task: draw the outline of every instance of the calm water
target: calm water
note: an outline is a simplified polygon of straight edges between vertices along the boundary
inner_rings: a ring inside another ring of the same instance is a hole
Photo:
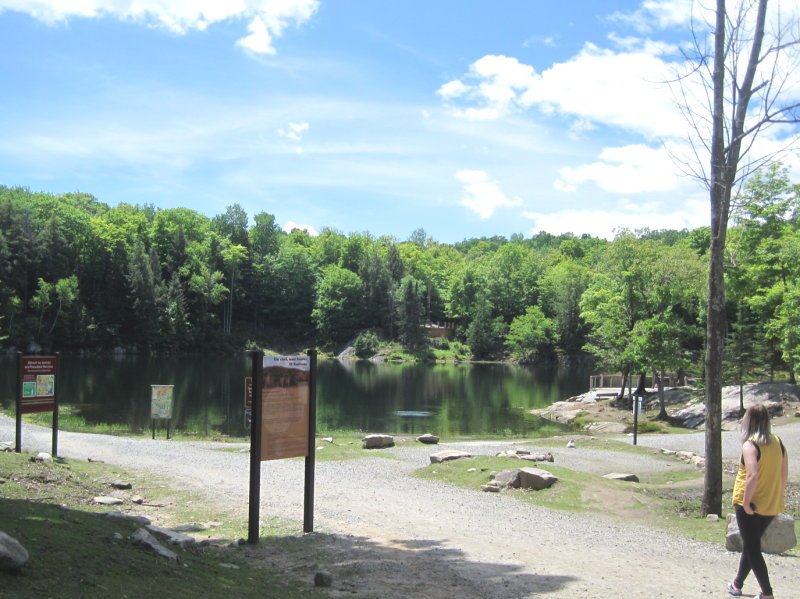
[[[587,369],[522,368],[496,364],[446,365],[343,363],[336,361],[320,361],[318,373],[318,428],[321,432],[343,430],[416,434],[429,432],[441,435],[525,434],[539,426],[539,419],[527,415],[528,411],[589,390]],[[174,421],[180,429],[208,434],[214,431],[230,435],[244,435],[243,414],[244,377],[249,375],[249,360],[244,354],[240,357],[201,356],[127,356],[85,357],[62,355],[59,388],[61,404],[75,405],[86,419],[93,422],[124,423],[133,431],[150,428],[150,384],[174,384]],[[16,357],[0,357],[0,401],[5,407],[14,403]]]

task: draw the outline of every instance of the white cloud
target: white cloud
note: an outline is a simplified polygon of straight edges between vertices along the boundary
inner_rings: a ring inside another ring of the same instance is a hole
[[[675,166],[666,150],[662,148],[655,149],[642,144],[636,144],[620,147],[609,147],[602,150],[596,162],[575,167],[564,167],[559,171],[560,179],[555,182],[556,188],[565,191],[574,191],[579,185],[590,182],[608,192],[622,194],[671,191],[677,188],[679,181]]]
[[[315,237],[319,235],[319,233],[313,226],[306,224],[299,224],[291,220],[282,225],[282,230],[290,234],[293,230],[297,229],[306,231],[310,236]]]
[[[309,130],[310,126],[308,122],[290,122],[285,129],[278,129],[276,133],[281,137],[283,137],[292,141],[299,142],[302,140],[302,134]]]
[[[293,24],[299,26],[311,19],[318,9],[320,0],[240,0],[229,2],[214,0],[198,0],[179,2],[171,0],[0,0],[0,13],[6,10],[26,13],[36,19],[51,25],[64,23],[73,18],[91,18],[110,17],[125,21],[139,22],[151,26],[162,27],[176,34],[184,34],[193,30],[203,31],[213,24],[235,20],[248,20],[248,35],[238,41],[237,45],[257,54],[275,54],[273,41],[282,35],[287,26]]]
[[[615,51],[588,44],[572,59],[554,65],[541,73],[512,57],[495,55],[484,56],[471,65],[468,73],[460,80],[454,80],[440,87],[438,93],[456,117],[471,120],[493,120],[536,106],[545,114],[561,114],[580,120],[619,127],[652,138],[680,134],[685,131],[685,121],[675,109],[672,96],[664,82],[674,77],[670,65],[662,57],[672,46],[653,42],[627,40],[629,50]]]
[[[609,21],[621,22],[632,26],[640,32],[648,33],[656,29],[662,29],[683,26],[689,23],[692,16],[694,0],[644,0],[640,8],[632,12],[616,12],[609,17]]]
[[[698,198],[689,200],[676,207],[655,203],[642,205],[625,201],[610,209],[572,209],[546,214],[539,212],[525,211],[523,216],[534,221],[534,225],[528,233],[532,235],[541,231],[546,231],[552,234],[573,233],[577,235],[585,234],[610,239],[621,229],[628,229],[632,230],[648,228],[652,230],[671,229],[691,229],[707,225],[708,219],[708,206],[706,200]]]
[[[464,206],[475,212],[483,219],[491,217],[497,208],[520,206],[523,202],[518,198],[509,198],[502,190],[498,182],[492,179],[484,170],[462,170],[455,173],[455,177],[464,185],[464,194],[460,202]]]

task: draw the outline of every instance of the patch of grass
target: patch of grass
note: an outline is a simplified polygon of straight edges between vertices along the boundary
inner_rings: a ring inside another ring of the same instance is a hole
[[[183,550],[170,546],[179,556],[180,563],[176,564],[157,557],[132,544],[128,538],[135,528],[132,523],[104,518],[100,513],[110,509],[92,504],[92,497],[111,494],[107,480],[123,477],[134,481],[136,476],[100,463],[68,462],[33,463],[27,454],[1,453],[0,458],[0,529],[17,539],[29,551],[31,558],[19,575],[0,573],[0,596],[24,599],[51,596],[55,588],[59,597],[141,597],[158,596],[182,598],[229,596],[258,598],[268,596],[292,599],[325,597],[307,585],[286,578],[284,574],[249,561],[244,548],[196,547]],[[176,494],[168,487],[149,480],[146,504],[135,509],[147,510],[147,504],[159,503],[162,515],[186,522],[221,518],[219,514],[210,513],[208,504],[188,494]],[[237,533],[244,528],[240,521],[227,528],[214,529],[215,535],[223,532]]]

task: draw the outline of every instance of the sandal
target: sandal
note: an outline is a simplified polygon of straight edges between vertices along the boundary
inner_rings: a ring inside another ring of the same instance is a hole
[[[742,591],[741,589],[737,589],[731,581],[727,585],[727,592],[731,595],[737,597],[738,597],[742,595]],[[757,597],[753,599],[759,599],[758,595]]]

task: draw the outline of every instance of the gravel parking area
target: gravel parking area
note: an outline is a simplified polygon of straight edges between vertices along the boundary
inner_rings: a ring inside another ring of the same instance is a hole
[[[334,573],[333,596],[396,598],[421,597],[433,599],[502,599],[531,597],[574,598],[578,597],[689,598],[726,596],[725,584],[733,575],[738,557],[719,546],[690,541],[666,533],[597,516],[567,514],[532,506],[505,494],[481,493],[412,477],[411,472],[427,464],[431,452],[446,448],[488,455],[517,446],[517,441],[473,441],[438,446],[403,445],[390,450],[393,459],[374,458],[316,463],[315,534],[308,536],[315,563]],[[201,491],[211,499],[246,510],[249,458],[246,453],[216,451],[218,444],[128,438],[61,432],[58,439],[61,456],[76,459],[94,459],[168,477],[179,487]],[[275,515],[302,523],[303,461],[282,460],[262,463],[262,515]],[[665,466],[661,458],[605,450],[579,441],[576,449],[548,446],[558,465],[589,472],[654,471]],[[777,598],[800,598],[797,558],[782,556],[767,557]],[[682,435],[644,435],[638,439],[642,446],[682,449],[703,453],[701,432]],[[50,429],[25,425],[22,447],[27,451],[50,451]],[[792,455],[792,481],[798,481],[800,423],[778,428]],[[725,456],[735,460],[739,450],[735,433],[724,433]],[[14,440],[14,421],[0,415],[0,441]],[[752,595],[759,591],[751,579],[744,588]],[[264,557],[301,573],[273,555]]]

